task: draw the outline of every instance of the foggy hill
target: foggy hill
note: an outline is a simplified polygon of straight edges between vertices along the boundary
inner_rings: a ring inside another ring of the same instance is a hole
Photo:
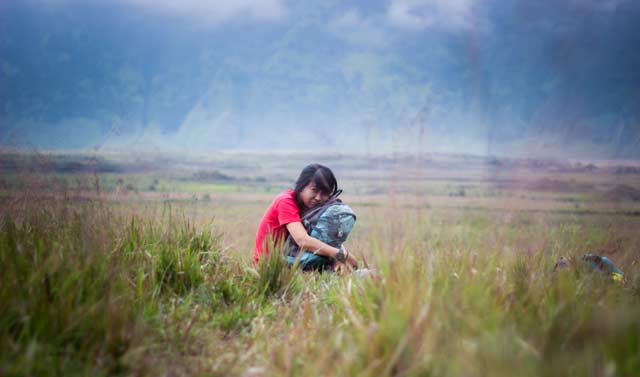
[[[173,9],[158,9],[145,1],[10,0],[0,4],[0,144],[46,148],[259,149],[318,149],[372,152],[456,152],[589,157],[640,157],[640,5],[633,1],[460,1],[467,7],[453,9],[438,1],[336,2],[270,1],[282,8],[275,16],[262,9],[242,8],[236,17],[221,18],[224,1],[213,1],[212,19]]]

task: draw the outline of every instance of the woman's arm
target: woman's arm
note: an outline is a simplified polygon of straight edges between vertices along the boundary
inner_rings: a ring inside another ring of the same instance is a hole
[[[306,250],[315,254],[335,258],[339,250],[307,234],[307,232],[301,222],[293,222],[286,225],[287,229],[294,240],[301,250]],[[346,262],[355,267],[358,265],[354,257],[349,253]]]

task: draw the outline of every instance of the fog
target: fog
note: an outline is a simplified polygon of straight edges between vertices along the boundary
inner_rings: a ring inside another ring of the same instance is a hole
[[[465,0],[319,1],[175,1],[128,0],[108,1],[52,0],[8,1],[0,2],[0,144],[4,146],[48,149],[176,151],[298,151],[356,153],[462,153],[493,155],[574,158],[640,159],[640,3],[632,0],[597,0],[489,1]]]

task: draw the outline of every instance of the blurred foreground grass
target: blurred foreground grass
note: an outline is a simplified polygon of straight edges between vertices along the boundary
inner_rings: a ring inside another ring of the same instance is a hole
[[[277,256],[256,267],[224,244],[209,225],[196,225],[169,204],[158,202],[156,211],[137,212],[101,199],[79,200],[26,197],[4,201],[0,227],[0,375],[226,375],[490,376],[632,376],[640,372],[640,269],[637,259],[640,237],[622,218],[603,226],[586,222],[534,221],[524,216],[496,218],[488,213],[448,215],[426,212],[410,217],[367,218],[357,227],[352,242],[363,250],[368,264],[380,272],[375,278],[295,273],[284,266]],[[577,256],[612,244],[619,245],[611,257],[627,273],[623,284],[612,283],[607,277],[579,268],[553,274],[553,266],[558,256]]]

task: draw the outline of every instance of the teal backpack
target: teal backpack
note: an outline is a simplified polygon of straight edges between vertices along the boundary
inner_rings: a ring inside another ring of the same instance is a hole
[[[340,248],[346,240],[354,225],[356,220],[356,216],[352,209],[336,197],[343,191],[339,190],[326,202],[320,206],[312,208],[303,213],[301,217],[301,221],[307,232],[311,236],[335,248]],[[328,257],[314,254],[310,252],[306,251],[300,257],[300,262],[299,266],[304,270],[333,270],[334,260]],[[284,253],[285,260],[292,266],[296,261],[301,250],[289,234],[285,242]]]
[[[595,255],[591,253],[587,253],[582,256],[583,261],[589,264],[594,270],[608,274],[615,281],[622,281],[624,274],[608,257],[604,256]]]

